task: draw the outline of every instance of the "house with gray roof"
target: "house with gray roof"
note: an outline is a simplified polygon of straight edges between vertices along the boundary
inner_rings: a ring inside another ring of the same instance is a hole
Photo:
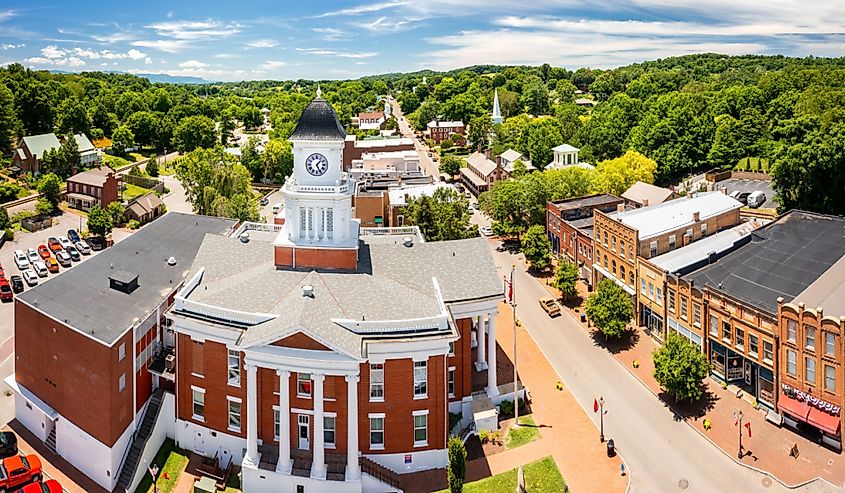
[[[13,154],[13,165],[25,172],[40,172],[40,163],[45,152],[59,148],[63,142],[53,133],[28,136],[22,138],[18,147]],[[101,157],[99,152],[85,134],[80,133],[73,136],[77,143],[81,167],[86,168],[99,165]]]

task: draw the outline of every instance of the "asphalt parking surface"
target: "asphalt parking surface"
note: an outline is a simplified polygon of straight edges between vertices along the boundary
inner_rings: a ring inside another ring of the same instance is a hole
[[[751,192],[760,191],[766,195],[766,201],[762,204],[761,208],[776,208],[777,204],[774,200],[774,193],[770,181],[760,180],[744,179],[730,178],[716,183],[716,188],[719,189],[725,188],[729,194],[735,191]]]

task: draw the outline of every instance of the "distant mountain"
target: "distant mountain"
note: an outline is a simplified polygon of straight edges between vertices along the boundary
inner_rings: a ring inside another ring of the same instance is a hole
[[[213,82],[199,77],[183,76],[177,76],[166,74],[150,74],[138,73],[133,75],[147,79],[153,83],[186,84],[209,84]],[[80,73],[77,72],[62,70],[50,70],[51,73],[64,74]],[[118,71],[100,71],[104,73],[125,74],[129,74],[128,72]]]

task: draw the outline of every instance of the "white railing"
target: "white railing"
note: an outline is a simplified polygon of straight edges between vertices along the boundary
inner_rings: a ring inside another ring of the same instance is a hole
[[[350,181],[347,179],[342,180],[342,182],[335,186],[327,185],[303,185],[297,184],[296,180],[292,177],[285,182],[284,187],[291,192],[309,192],[332,193],[347,193],[350,189]]]
[[[269,223],[265,223],[253,222],[247,221],[242,223],[238,229],[234,232],[234,237],[239,237],[243,233],[248,231],[252,231],[269,232],[277,233],[281,231],[284,225]]]
[[[406,226],[402,227],[374,227],[360,228],[360,232],[361,236],[406,236],[411,235],[415,236],[418,241],[424,242],[424,239],[418,226]]]
[[[399,332],[443,330],[448,329],[448,320],[442,314],[437,316],[407,320],[392,320],[364,321],[345,319],[334,319],[333,322],[342,326],[355,333],[362,334],[387,334]]]
[[[203,303],[182,298],[177,298],[174,307],[175,311],[180,312],[187,312],[202,316],[236,323],[244,325],[256,325],[272,319],[277,315],[270,314],[246,312],[237,310],[223,308]]]

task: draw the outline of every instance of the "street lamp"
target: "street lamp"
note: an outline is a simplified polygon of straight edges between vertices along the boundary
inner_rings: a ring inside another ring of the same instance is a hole
[[[513,354],[514,376],[513,388],[514,396],[514,408],[515,418],[513,427],[519,427],[519,405],[518,400],[519,396],[518,391],[517,362],[517,328],[516,305],[514,286],[514,278],[515,264],[512,264],[510,283],[510,288],[513,323]]]
[[[603,397],[600,396],[598,401],[599,405],[600,423],[600,442],[603,443],[605,442],[605,436],[603,430],[603,414],[604,416],[603,407],[604,401]]]
[[[743,456],[742,435],[742,428],[743,424],[742,422],[743,418],[743,414],[741,410],[734,413],[734,415],[737,424],[739,442],[738,455],[738,459],[741,460]]]

